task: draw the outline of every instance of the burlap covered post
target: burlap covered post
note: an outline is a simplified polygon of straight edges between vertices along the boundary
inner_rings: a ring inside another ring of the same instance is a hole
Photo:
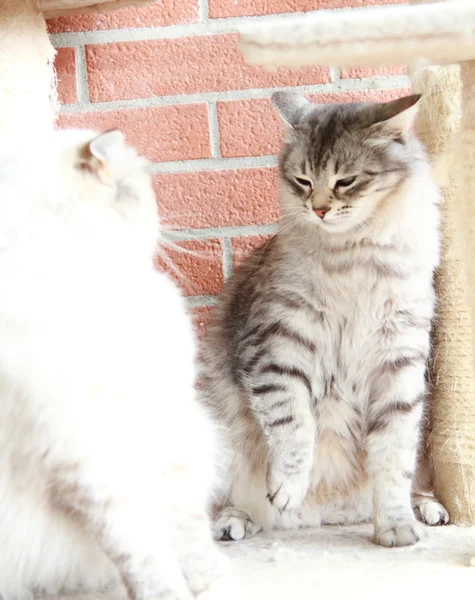
[[[472,181],[471,194],[463,183],[464,171],[468,174],[475,163],[475,108],[472,109],[471,145],[464,142],[465,169],[462,163],[460,153],[461,86],[460,69],[458,65],[446,67],[430,67],[411,74],[414,91],[424,94],[416,126],[419,136],[425,144],[433,161],[436,175],[443,189],[442,218],[443,243],[441,265],[437,275],[438,313],[434,334],[434,391],[430,442],[435,471],[436,492],[449,510],[452,522],[458,524],[471,524],[475,522],[475,408],[474,379],[475,367],[472,341],[475,304],[475,298],[471,292],[474,280],[468,285],[466,265],[468,260],[473,266],[475,247],[468,248],[465,239],[475,217],[475,198],[471,203],[472,212],[466,210],[475,190],[475,180]],[[466,88],[464,95],[464,105],[468,101]],[[423,0],[412,0],[412,4],[420,4]],[[467,131],[461,137],[468,142]],[[475,101],[475,92],[471,101]]]
[[[0,0],[0,143],[4,145],[14,140],[38,140],[52,132],[54,123],[56,94],[53,64],[54,50],[48,38],[44,19],[36,7],[34,0]]]

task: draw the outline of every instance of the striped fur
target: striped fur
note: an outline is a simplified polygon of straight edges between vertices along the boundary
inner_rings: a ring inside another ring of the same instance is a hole
[[[439,195],[422,148],[409,130],[417,98],[412,97],[382,106],[356,104],[321,107],[305,104],[286,93],[275,98],[292,130],[281,158],[281,199],[284,213],[278,235],[248,258],[223,291],[203,352],[204,386],[203,399],[226,429],[234,458],[216,515],[215,534],[217,538],[238,539],[265,528],[374,520],[376,542],[386,546],[414,544],[422,535],[411,505],[426,387],[424,378],[430,347],[430,328],[435,306],[433,275],[439,259]],[[425,497],[422,518],[432,524],[449,519],[443,506]],[[326,209],[323,220],[314,210]]]

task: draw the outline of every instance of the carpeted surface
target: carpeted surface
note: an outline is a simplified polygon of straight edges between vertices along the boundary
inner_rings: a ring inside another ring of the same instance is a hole
[[[412,548],[386,549],[371,544],[372,525],[347,527],[329,527],[291,532],[276,532],[265,536],[260,535],[248,541],[221,543],[222,550],[232,559],[237,579],[242,587],[238,596],[241,600],[407,600],[466,598],[475,598],[475,528],[444,527],[427,529],[427,539]],[[123,592],[117,590],[107,594],[74,596],[74,600],[116,600],[124,598]],[[226,600],[228,594],[224,592],[221,600]]]

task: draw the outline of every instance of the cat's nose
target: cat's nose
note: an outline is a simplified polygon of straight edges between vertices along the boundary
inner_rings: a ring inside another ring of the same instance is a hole
[[[314,213],[319,217],[322,219],[323,219],[325,215],[329,210],[328,208],[326,209],[314,209]]]

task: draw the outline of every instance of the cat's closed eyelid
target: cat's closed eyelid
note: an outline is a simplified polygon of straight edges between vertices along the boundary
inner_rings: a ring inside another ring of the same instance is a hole
[[[300,185],[305,188],[313,189],[313,185],[312,181],[307,178],[301,177],[297,177],[296,175],[295,180],[295,181]]]

